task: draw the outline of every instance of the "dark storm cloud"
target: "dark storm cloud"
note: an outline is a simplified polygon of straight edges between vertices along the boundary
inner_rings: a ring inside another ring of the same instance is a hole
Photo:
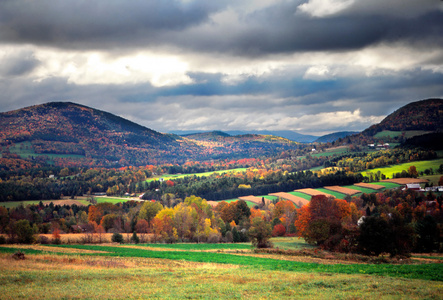
[[[175,0],[153,1],[124,1],[120,0],[82,1],[41,1],[8,0],[0,2],[0,34],[3,42],[45,44],[53,46],[81,49],[86,48],[104,49],[109,48],[128,48],[148,46],[173,46],[205,52],[228,52],[243,56],[313,50],[318,51],[357,49],[382,42],[403,41],[408,43],[412,41],[427,41],[439,46],[443,46],[443,13],[435,3],[435,11],[429,11],[406,18],[401,16],[385,14],[381,9],[374,9],[366,14],[350,13],[353,7],[341,14],[320,18],[316,18],[299,10],[302,1],[287,1],[269,6],[257,11],[238,13],[238,19],[232,22],[222,20],[214,21],[211,17],[216,13],[225,10],[231,1],[195,1],[183,2]],[[361,1],[356,1],[355,7],[362,6]]]
[[[229,52],[239,55],[246,56],[262,55],[272,53],[288,53],[302,51],[334,51],[360,49],[368,46],[385,42],[402,42],[418,46],[423,42],[430,46],[443,46],[443,21],[443,11],[438,10],[438,2],[435,6],[435,11],[429,11],[407,18],[400,16],[386,14],[382,11],[374,11],[367,14],[343,14],[321,18],[316,18],[297,10],[301,2],[288,1],[253,12],[240,18],[238,28],[233,27],[228,33],[223,26],[213,26],[205,29],[191,28],[186,32],[186,36],[171,33],[171,39],[176,40],[180,44],[195,50]]]
[[[138,44],[142,45],[155,44],[156,38],[164,32],[172,30],[181,31],[190,26],[197,25],[207,19],[209,14],[224,6],[225,1],[208,1],[183,3],[177,0],[147,1],[106,0],[93,1],[55,1],[45,0],[37,1],[15,0],[0,1],[0,34],[2,42],[23,43],[46,44],[53,46],[81,48],[101,48],[114,45],[120,47],[131,47]]]

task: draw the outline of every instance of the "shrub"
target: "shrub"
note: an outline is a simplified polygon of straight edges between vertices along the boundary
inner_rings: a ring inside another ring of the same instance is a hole
[[[138,237],[136,232],[134,231],[132,236],[131,238],[131,242],[136,243],[134,244],[138,244],[140,241],[139,237]]]
[[[252,221],[251,227],[249,230],[249,235],[251,239],[252,243],[253,246],[259,248],[267,248],[272,247],[272,245],[269,240],[271,236],[272,232],[271,225],[259,217],[255,217]]]
[[[4,236],[0,235],[0,244],[6,244],[6,238]]]
[[[231,231],[227,231],[225,235],[225,242],[230,243],[234,242],[233,241],[233,235]]]
[[[38,240],[39,243],[42,244],[50,244],[50,242],[49,238],[48,238],[45,236],[40,236]]]
[[[272,232],[272,236],[276,237],[280,236],[284,236],[286,232],[286,230],[285,226],[281,224],[276,224],[278,225],[275,225]]]
[[[34,242],[35,241],[34,232],[33,228],[30,225],[29,221],[27,220],[20,220],[15,223],[14,227],[15,235],[16,233],[18,243],[26,244],[30,244]]]
[[[124,243],[124,240],[122,234],[116,232],[116,233],[113,234],[111,239],[113,243],[114,242],[122,244]]]

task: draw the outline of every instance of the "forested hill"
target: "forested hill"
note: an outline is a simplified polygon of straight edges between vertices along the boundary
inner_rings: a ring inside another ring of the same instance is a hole
[[[297,143],[278,137],[255,135],[247,135],[239,137],[231,137],[220,132],[199,136],[180,137],[176,135],[160,133],[109,113],[74,103],[66,102],[53,102],[29,107],[0,114],[0,140],[1,154],[0,159],[11,159],[24,158],[31,161],[45,163],[49,162],[62,165],[115,166],[142,165],[168,163],[183,163],[189,160],[200,160],[234,158],[247,158],[278,153],[285,150],[294,149],[298,147]]]
[[[3,157],[8,156],[8,150],[26,145],[28,152],[35,152],[35,158],[45,154],[65,155],[66,160],[75,155],[77,160],[83,159],[104,163],[112,163],[118,161],[129,163],[136,163],[145,164],[167,159],[175,160],[178,156],[177,151],[184,150],[179,140],[171,136],[154,131],[113,114],[70,102],[53,102],[45,104],[33,106],[0,114],[0,143]],[[190,147],[199,147],[191,144]]]
[[[381,122],[379,124],[373,125],[364,131],[363,130],[363,135],[368,136],[373,136],[379,132],[384,131],[411,131],[415,130],[424,131],[439,131],[443,130],[443,99],[429,99],[410,103],[400,108],[388,116]]]

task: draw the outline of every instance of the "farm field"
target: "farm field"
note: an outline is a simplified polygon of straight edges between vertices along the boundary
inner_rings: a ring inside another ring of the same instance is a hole
[[[392,138],[397,137],[402,135],[404,133],[401,131],[393,131],[386,130],[379,132],[373,137],[378,139],[383,138],[390,137]],[[406,138],[410,138],[419,135],[423,135],[429,133],[429,131],[422,131],[417,130],[413,131],[404,131],[405,135]]]
[[[140,201],[137,197],[136,199],[130,198],[126,198],[108,197],[94,197],[97,201],[97,203],[105,203],[105,202],[114,204],[121,203],[129,201]]]
[[[29,142],[22,142],[14,145],[9,148],[10,152],[18,155],[22,158],[27,159],[31,157],[44,156],[46,156],[51,159],[56,158],[82,158],[86,157],[84,155],[72,154],[64,154],[42,153],[36,153],[31,143]]]
[[[80,197],[77,199],[73,200],[69,199],[55,200],[42,200],[43,204],[46,205],[50,204],[51,202],[55,205],[70,205],[75,204],[80,205],[84,205],[86,206],[90,204],[86,199],[87,198]],[[5,206],[3,207],[9,208],[16,207],[21,205],[25,206],[30,205],[38,205],[40,201],[41,200],[30,200],[28,201],[16,201],[4,202],[0,202],[0,206]]]
[[[434,186],[438,186],[438,183],[441,176],[443,176],[443,174],[436,174],[438,175],[421,176],[420,179],[424,179],[429,181],[430,184],[431,182]]]
[[[147,179],[146,181],[149,182],[153,181],[158,180],[162,177],[164,180],[177,179],[188,177],[196,176],[199,177],[207,177],[212,175],[213,174],[223,174],[232,172],[235,173],[239,173],[247,171],[247,168],[238,168],[234,169],[224,170],[208,172],[201,173],[181,174],[177,174],[171,175],[165,174],[165,175]]]
[[[372,169],[363,171],[360,173],[364,176],[369,176],[369,172],[374,174],[379,171],[383,174],[388,178],[392,178],[392,174],[402,172],[403,170],[407,171],[410,166],[415,166],[418,172],[424,171],[424,170],[432,168],[434,171],[438,169],[441,164],[443,164],[443,159],[439,158],[441,159],[421,161],[412,162],[385,167]]]
[[[73,204],[86,206],[91,204],[86,199],[86,197],[76,197],[76,199],[46,200],[42,200],[43,204],[46,205],[50,204],[51,202],[55,205],[71,205]],[[7,208],[17,207],[17,206],[21,205],[25,206],[30,205],[38,205],[41,200],[30,200],[28,201],[20,201],[0,202],[0,206],[3,206]],[[97,201],[97,203],[102,203],[106,202],[115,204],[132,200],[139,201],[141,200],[137,199],[125,198],[105,197],[94,197]]]
[[[216,244],[130,245],[118,246],[110,244],[106,246],[90,246],[70,245],[45,247],[40,249],[36,246],[25,246],[26,259],[22,261],[12,260],[11,255],[17,248],[0,247],[0,292],[5,299],[29,298],[36,299],[59,298],[104,298],[108,299],[149,298],[185,299],[208,298],[231,299],[283,299],[287,298],[310,299],[353,298],[440,299],[443,288],[442,277],[443,265],[439,263],[403,265],[342,264],[338,261],[328,261],[324,263],[305,262],[303,257],[298,259],[275,254],[262,255],[251,253],[249,244]],[[277,238],[272,241],[281,248],[297,250],[306,246],[303,241],[296,238]],[[158,246],[158,252],[152,249]]]

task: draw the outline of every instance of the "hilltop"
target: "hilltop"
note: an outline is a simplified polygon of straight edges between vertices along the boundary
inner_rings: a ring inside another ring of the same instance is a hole
[[[421,131],[430,132],[443,130],[443,99],[428,99],[410,103],[400,108],[388,116],[378,124],[373,125],[362,132],[363,135],[370,136],[374,136],[378,133],[384,131],[394,131],[398,132],[413,131]]]

